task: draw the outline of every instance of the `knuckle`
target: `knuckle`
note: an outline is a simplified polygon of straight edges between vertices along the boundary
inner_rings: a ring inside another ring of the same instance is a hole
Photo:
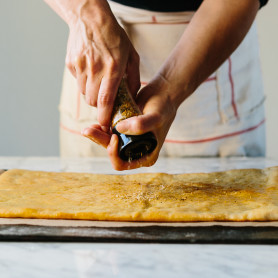
[[[108,94],[103,92],[99,92],[98,100],[98,104],[102,106],[109,106],[113,105],[113,98],[112,100],[111,95]]]
[[[144,131],[145,126],[143,121],[138,117],[136,121],[133,123],[133,127],[136,132],[140,132]]]
[[[118,59],[114,59],[111,57],[108,61],[108,62],[107,64],[110,70],[108,71],[113,72],[118,72],[119,68],[119,63]]]
[[[70,59],[66,59],[65,62],[66,67],[71,70],[73,67],[72,61]]]
[[[102,71],[103,67],[103,65],[100,61],[96,60],[98,61],[95,61],[91,63],[89,68],[92,74],[94,75]]]
[[[98,115],[97,117],[97,121],[98,121],[100,125],[107,125],[107,119],[102,116],[104,115]]]
[[[86,67],[86,57],[82,55],[77,55],[79,56],[76,56],[75,60],[75,64],[77,68],[81,71],[84,71]]]

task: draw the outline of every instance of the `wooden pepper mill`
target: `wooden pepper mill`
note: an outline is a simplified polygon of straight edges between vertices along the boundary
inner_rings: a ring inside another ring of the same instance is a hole
[[[131,95],[128,88],[127,83],[125,78],[123,78],[118,89],[117,95],[115,101],[113,109],[111,122],[112,132],[118,136],[119,140],[119,146],[118,144],[120,158],[125,161],[130,161],[141,158],[145,155],[150,153],[156,148],[157,144],[157,140],[152,132],[148,132],[144,134],[140,135],[128,135],[120,133],[116,130],[117,123],[130,117],[137,116],[142,114],[139,108],[136,104]]]

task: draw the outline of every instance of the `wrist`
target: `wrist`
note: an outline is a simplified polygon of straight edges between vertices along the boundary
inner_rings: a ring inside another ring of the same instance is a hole
[[[188,81],[187,83],[185,78],[179,78],[178,74],[169,74],[169,72],[161,70],[158,75],[158,79],[160,80],[161,85],[161,91],[166,93],[167,94],[167,98],[173,107],[177,110],[181,104],[192,92],[189,82]]]
[[[95,25],[102,26],[110,21],[111,18],[115,19],[114,18],[113,14],[107,1],[105,0],[85,0],[81,1],[75,1],[70,7],[66,7],[65,16],[65,20],[68,25],[70,29],[77,25],[80,21],[84,23],[88,26],[93,26]]]

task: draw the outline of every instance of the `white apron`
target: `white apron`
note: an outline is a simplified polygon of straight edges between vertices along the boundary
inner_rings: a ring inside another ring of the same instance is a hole
[[[265,137],[264,98],[261,74],[257,36],[255,24],[254,23],[244,40],[233,54],[179,107],[176,117],[170,129],[165,142],[159,155],[176,157],[193,156],[265,156]],[[111,8],[120,23],[126,31],[135,48],[140,56],[140,70],[142,87],[148,83],[153,77],[178,41],[194,14],[193,12],[184,12],[166,13],[146,11],[122,5],[109,1]],[[97,122],[96,108],[87,105],[83,95],[78,92],[76,81],[67,69],[65,70],[60,107],[60,146],[61,156],[106,156],[106,150],[80,135],[81,130]]]

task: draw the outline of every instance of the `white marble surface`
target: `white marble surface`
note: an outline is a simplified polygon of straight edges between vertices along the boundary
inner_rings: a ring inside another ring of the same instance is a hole
[[[30,278],[37,277],[69,277],[88,278],[95,277],[99,278],[106,277],[190,277],[253,277],[278,277],[278,245],[210,245],[188,244],[135,244],[89,243],[43,243],[21,242],[0,242],[0,278],[26,277]],[[150,168],[144,168],[126,173],[139,172],[166,172],[170,173],[214,171],[236,168],[261,168],[278,165],[278,161],[261,158],[251,159],[243,158],[215,159],[187,158],[189,159],[160,159],[156,165]],[[70,171],[104,173],[119,173],[112,170],[108,160],[103,158],[95,159],[61,159],[53,157],[45,158],[35,157],[31,158],[9,157],[0,157],[0,169],[20,168],[37,170],[60,171]]]
[[[0,243],[0,278],[12,278],[26,277],[30,278],[47,277],[76,277],[80,278],[125,277],[129,278],[156,277],[162,278],[187,277],[207,277],[218,278],[235,277],[239,278],[248,277],[256,278],[263,277],[271,278],[277,277],[278,246],[236,245],[211,245],[151,244],[114,244],[92,243]]]
[[[63,159],[56,157],[0,157],[0,169],[6,169],[15,168],[35,170],[56,171],[63,171],[86,172],[110,174],[127,174],[143,172],[159,172],[176,173],[199,172],[207,172],[241,168],[263,168],[278,165],[278,161],[273,159],[259,158],[234,157],[230,158],[160,158],[154,166],[150,167],[145,167],[134,170],[124,171],[120,172],[113,170],[108,158],[73,158]]]

